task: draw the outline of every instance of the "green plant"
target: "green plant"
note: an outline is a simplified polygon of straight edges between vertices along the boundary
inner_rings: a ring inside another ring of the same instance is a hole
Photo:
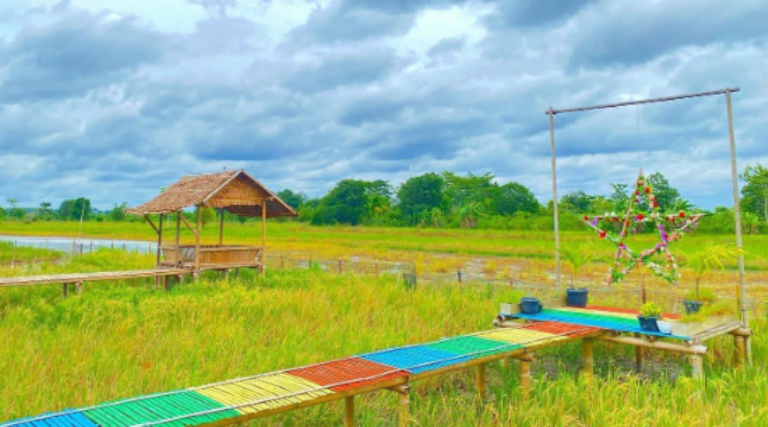
[[[661,307],[656,304],[652,302],[647,302],[641,306],[640,310],[640,314],[645,317],[653,317],[662,318],[662,311]]]
[[[686,315],[681,318],[679,322],[686,323],[702,322],[711,316],[721,316],[735,313],[735,309],[733,305],[726,302],[716,302],[718,303],[709,304],[701,308],[699,312]]]
[[[559,252],[562,258],[571,268],[571,275],[570,288],[574,288],[575,277],[584,265],[594,260],[594,257],[591,252],[581,245],[579,248],[565,247],[561,248]]]
[[[694,290],[690,291],[686,293],[685,298],[692,301],[698,301],[710,303],[714,302],[716,298],[716,295],[712,289],[708,288],[701,288],[698,293]]]
[[[719,245],[708,244],[700,251],[695,253],[687,258],[686,265],[693,270],[695,281],[695,290],[696,300],[701,300],[700,283],[704,275],[714,270],[724,270],[727,263],[731,263],[738,259],[739,255],[743,255],[743,250],[730,246],[718,244]]]

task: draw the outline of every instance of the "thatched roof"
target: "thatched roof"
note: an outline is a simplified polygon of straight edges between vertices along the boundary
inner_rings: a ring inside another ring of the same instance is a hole
[[[201,205],[210,208],[223,208],[235,215],[249,217],[260,217],[262,205],[266,203],[267,217],[297,216],[296,211],[243,170],[234,170],[215,173],[185,176],[150,201],[139,206],[127,209],[126,213],[139,215],[177,212],[191,206]]]

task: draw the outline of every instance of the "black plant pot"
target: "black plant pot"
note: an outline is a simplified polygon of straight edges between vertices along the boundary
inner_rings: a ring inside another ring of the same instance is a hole
[[[639,314],[638,318],[640,326],[643,331],[650,332],[660,333],[657,322],[659,318],[657,317],[646,317]]]
[[[567,299],[567,305],[573,307],[586,307],[588,300],[588,289],[584,288],[579,289],[566,289]]]
[[[694,314],[699,312],[704,302],[700,301],[696,301],[688,300],[687,299],[683,301],[685,307],[686,313],[687,314]]]
[[[520,299],[521,312],[525,314],[536,314],[540,313],[543,308],[543,306],[538,298],[524,297]]]

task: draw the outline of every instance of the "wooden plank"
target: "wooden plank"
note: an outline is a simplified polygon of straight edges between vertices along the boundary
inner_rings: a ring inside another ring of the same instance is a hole
[[[148,277],[157,277],[184,274],[188,272],[186,269],[153,269],[149,270],[137,270],[114,272],[103,272],[55,275],[35,276],[27,276],[0,278],[0,287],[32,286],[37,285],[89,282],[141,278]]]

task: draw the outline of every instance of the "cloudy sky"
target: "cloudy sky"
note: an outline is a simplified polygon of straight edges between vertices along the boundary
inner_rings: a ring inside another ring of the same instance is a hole
[[[468,0],[78,0],[59,2],[40,0],[3,0],[0,4],[0,203],[13,196],[25,207],[85,195],[102,210],[122,201],[137,205],[184,174],[243,167],[273,189],[291,188],[318,197],[341,178],[387,179],[396,184],[425,171],[493,172],[501,183],[513,180],[530,186],[543,202],[550,197],[548,126],[543,110],[739,86],[734,106],[740,168],[758,161],[768,165],[768,5],[762,0],[723,3],[716,0],[645,1],[630,0]],[[560,191],[609,192],[609,182],[632,182],[639,167],[664,173],[692,202],[705,207],[731,203],[725,102],[721,97],[556,117]]]

